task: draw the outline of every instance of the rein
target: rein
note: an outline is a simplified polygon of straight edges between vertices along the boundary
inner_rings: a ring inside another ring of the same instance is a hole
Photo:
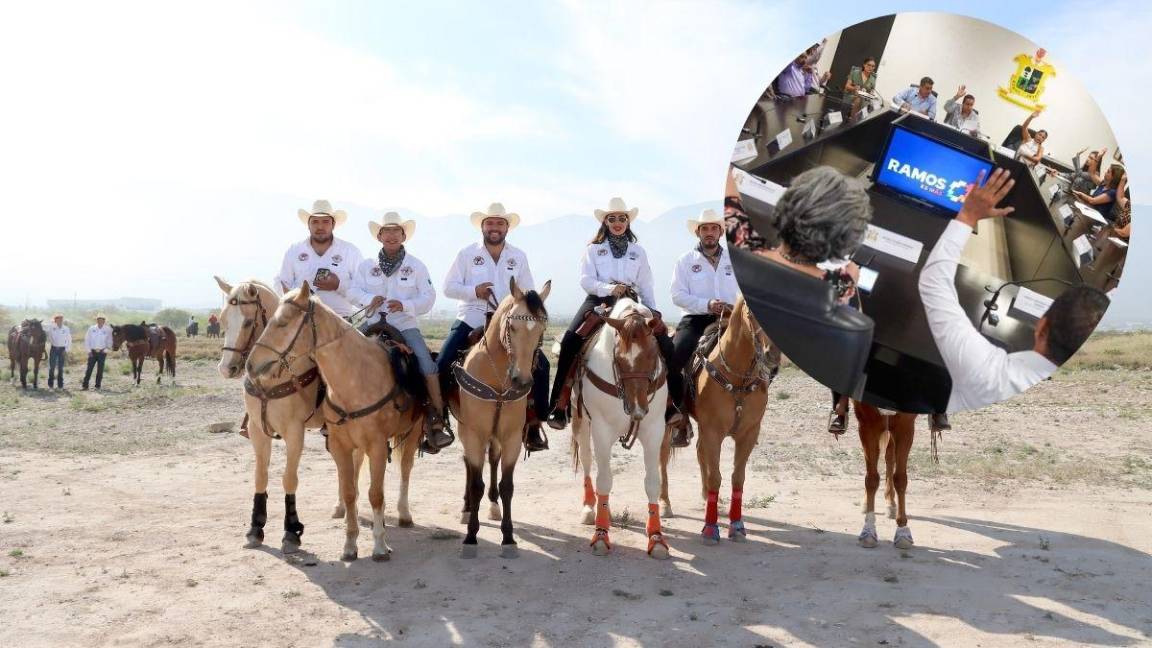
[[[254,325],[252,326],[247,340],[244,346],[240,348],[225,346],[221,350],[238,353],[241,357],[242,362],[246,363],[248,356],[251,352],[259,336]],[[256,300],[242,301],[234,298],[228,303],[238,307],[255,304],[258,306],[259,324],[261,334],[266,327],[268,321],[267,312],[262,301],[258,297]],[[246,324],[255,322],[255,318],[249,318],[245,317],[244,322]]]
[[[733,369],[724,354],[722,340],[717,341],[716,350],[723,372],[706,356],[697,349],[696,353],[701,360],[704,368],[710,377],[735,399],[735,417],[728,435],[733,436],[741,421],[745,398],[757,389],[760,384],[764,384],[766,390],[775,376],[774,370],[769,367],[766,352],[758,334],[752,330],[754,350],[751,364],[746,372],[738,372]],[[738,380],[731,380],[724,374],[738,376]]]

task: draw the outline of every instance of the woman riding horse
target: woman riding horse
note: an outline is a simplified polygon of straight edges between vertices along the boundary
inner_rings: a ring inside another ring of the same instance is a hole
[[[567,407],[558,407],[573,364],[586,338],[579,332],[588,314],[599,306],[611,309],[618,299],[626,295],[637,295],[641,303],[656,313],[653,291],[653,276],[646,252],[636,241],[631,225],[638,212],[637,208],[628,208],[623,200],[617,197],[611,199],[607,210],[595,209],[594,215],[601,225],[588,246],[580,264],[581,286],[588,294],[562,338],[557,371],[551,395],[549,426],[558,430],[567,426],[570,416]],[[681,422],[681,393],[670,374],[669,381],[673,390],[665,416],[666,424],[677,425]],[[665,330],[658,330],[656,336],[660,351],[666,363],[671,364],[673,345]]]

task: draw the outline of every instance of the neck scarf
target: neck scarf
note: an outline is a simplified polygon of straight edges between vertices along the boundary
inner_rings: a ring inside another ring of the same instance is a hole
[[[609,232],[607,237],[613,258],[619,258],[623,257],[627,250],[629,242],[626,234],[617,236],[612,234]]]
[[[698,244],[695,249],[699,252],[714,265],[718,263],[722,256],[723,252],[723,247],[717,244],[715,254],[709,254],[704,248],[702,244]]]
[[[395,256],[390,257],[385,252],[383,247],[378,254],[378,264],[385,276],[390,277],[394,274],[396,270],[402,263],[406,256],[406,248],[402,245]]]

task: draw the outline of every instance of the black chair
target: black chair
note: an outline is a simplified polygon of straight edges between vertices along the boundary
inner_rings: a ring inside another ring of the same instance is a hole
[[[1012,128],[1002,144],[1006,148],[1016,151],[1023,142],[1023,134],[1022,125],[1017,125]],[[1030,137],[1035,137],[1037,131],[1030,128],[1028,130]]]
[[[932,89],[931,94],[931,95],[938,98],[938,92]],[[909,86],[910,87],[915,88],[919,88],[919,84],[918,83],[914,83]]]

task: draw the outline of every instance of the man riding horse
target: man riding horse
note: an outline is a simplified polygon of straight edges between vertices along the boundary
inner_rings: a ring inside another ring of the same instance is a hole
[[[700,241],[696,247],[680,257],[674,270],[671,291],[673,303],[681,308],[682,314],[673,337],[674,352],[669,372],[669,386],[674,394],[683,394],[685,382],[682,371],[687,365],[706,328],[717,321],[720,315],[735,303],[739,290],[730,258],[725,257],[724,250],[719,241],[723,233],[724,218],[712,209],[703,209],[699,219],[688,219],[687,228]],[[672,447],[685,447],[690,443],[691,427],[687,424],[676,427],[671,441]]]
[[[346,295],[352,284],[354,275],[363,258],[356,246],[333,235],[333,230],[347,220],[347,214],[342,210],[334,210],[328,200],[316,200],[310,212],[303,209],[298,209],[298,217],[309,229],[309,238],[294,244],[285,252],[280,271],[274,283],[283,293],[299,286],[307,279],[318,298],[341,316],[349,317],[359,309]]]
[[[425,264],[408,252],[404,244],[413,237],[416,223],[411,220],[402,220],[397,212],[387,212],[380,223],[368,222],[369,232],[383,245],[375,259],[366,259],[360,264],[347,295],[350,300],[366,307],[368,314],[360,330],[368,330],[382,321],[396,329],[403,338],[402,342],[412,350],[427,384],[430,404],[424,430],[424,451],[434,454],[454,440],[445,430],[442,415],[444,407],[437,368],[418,325],[417,317],[431,311],[436,298],[436,293]]]
[[[437,359],[437,373],[446,381],[451,374],[451,367],[461,351],[467,348],[470,334],[476,329],[484,327],[488,316],[509,293],[510,279],[515,279],[516,285],[525,291],[534,290],[535,285],[525,252],[505,242],[506,237],[520,222],[519,214],[507,212],[501,203],[492,203],[487,210],[471,213],[471,223],[482,232],[482,241],[467,246],[458,253],[445,278],[443,291],[446,296],[458,300],[458,316],[442,346]],[[524,444],[529,451],[541,451],[549,447],[540,429],[538,419],[544,416],[544,408],[548,402],[549,363],[541,351],[536,349],[532,372],[533,379],[532,398],[536,420],[530,416]]]

